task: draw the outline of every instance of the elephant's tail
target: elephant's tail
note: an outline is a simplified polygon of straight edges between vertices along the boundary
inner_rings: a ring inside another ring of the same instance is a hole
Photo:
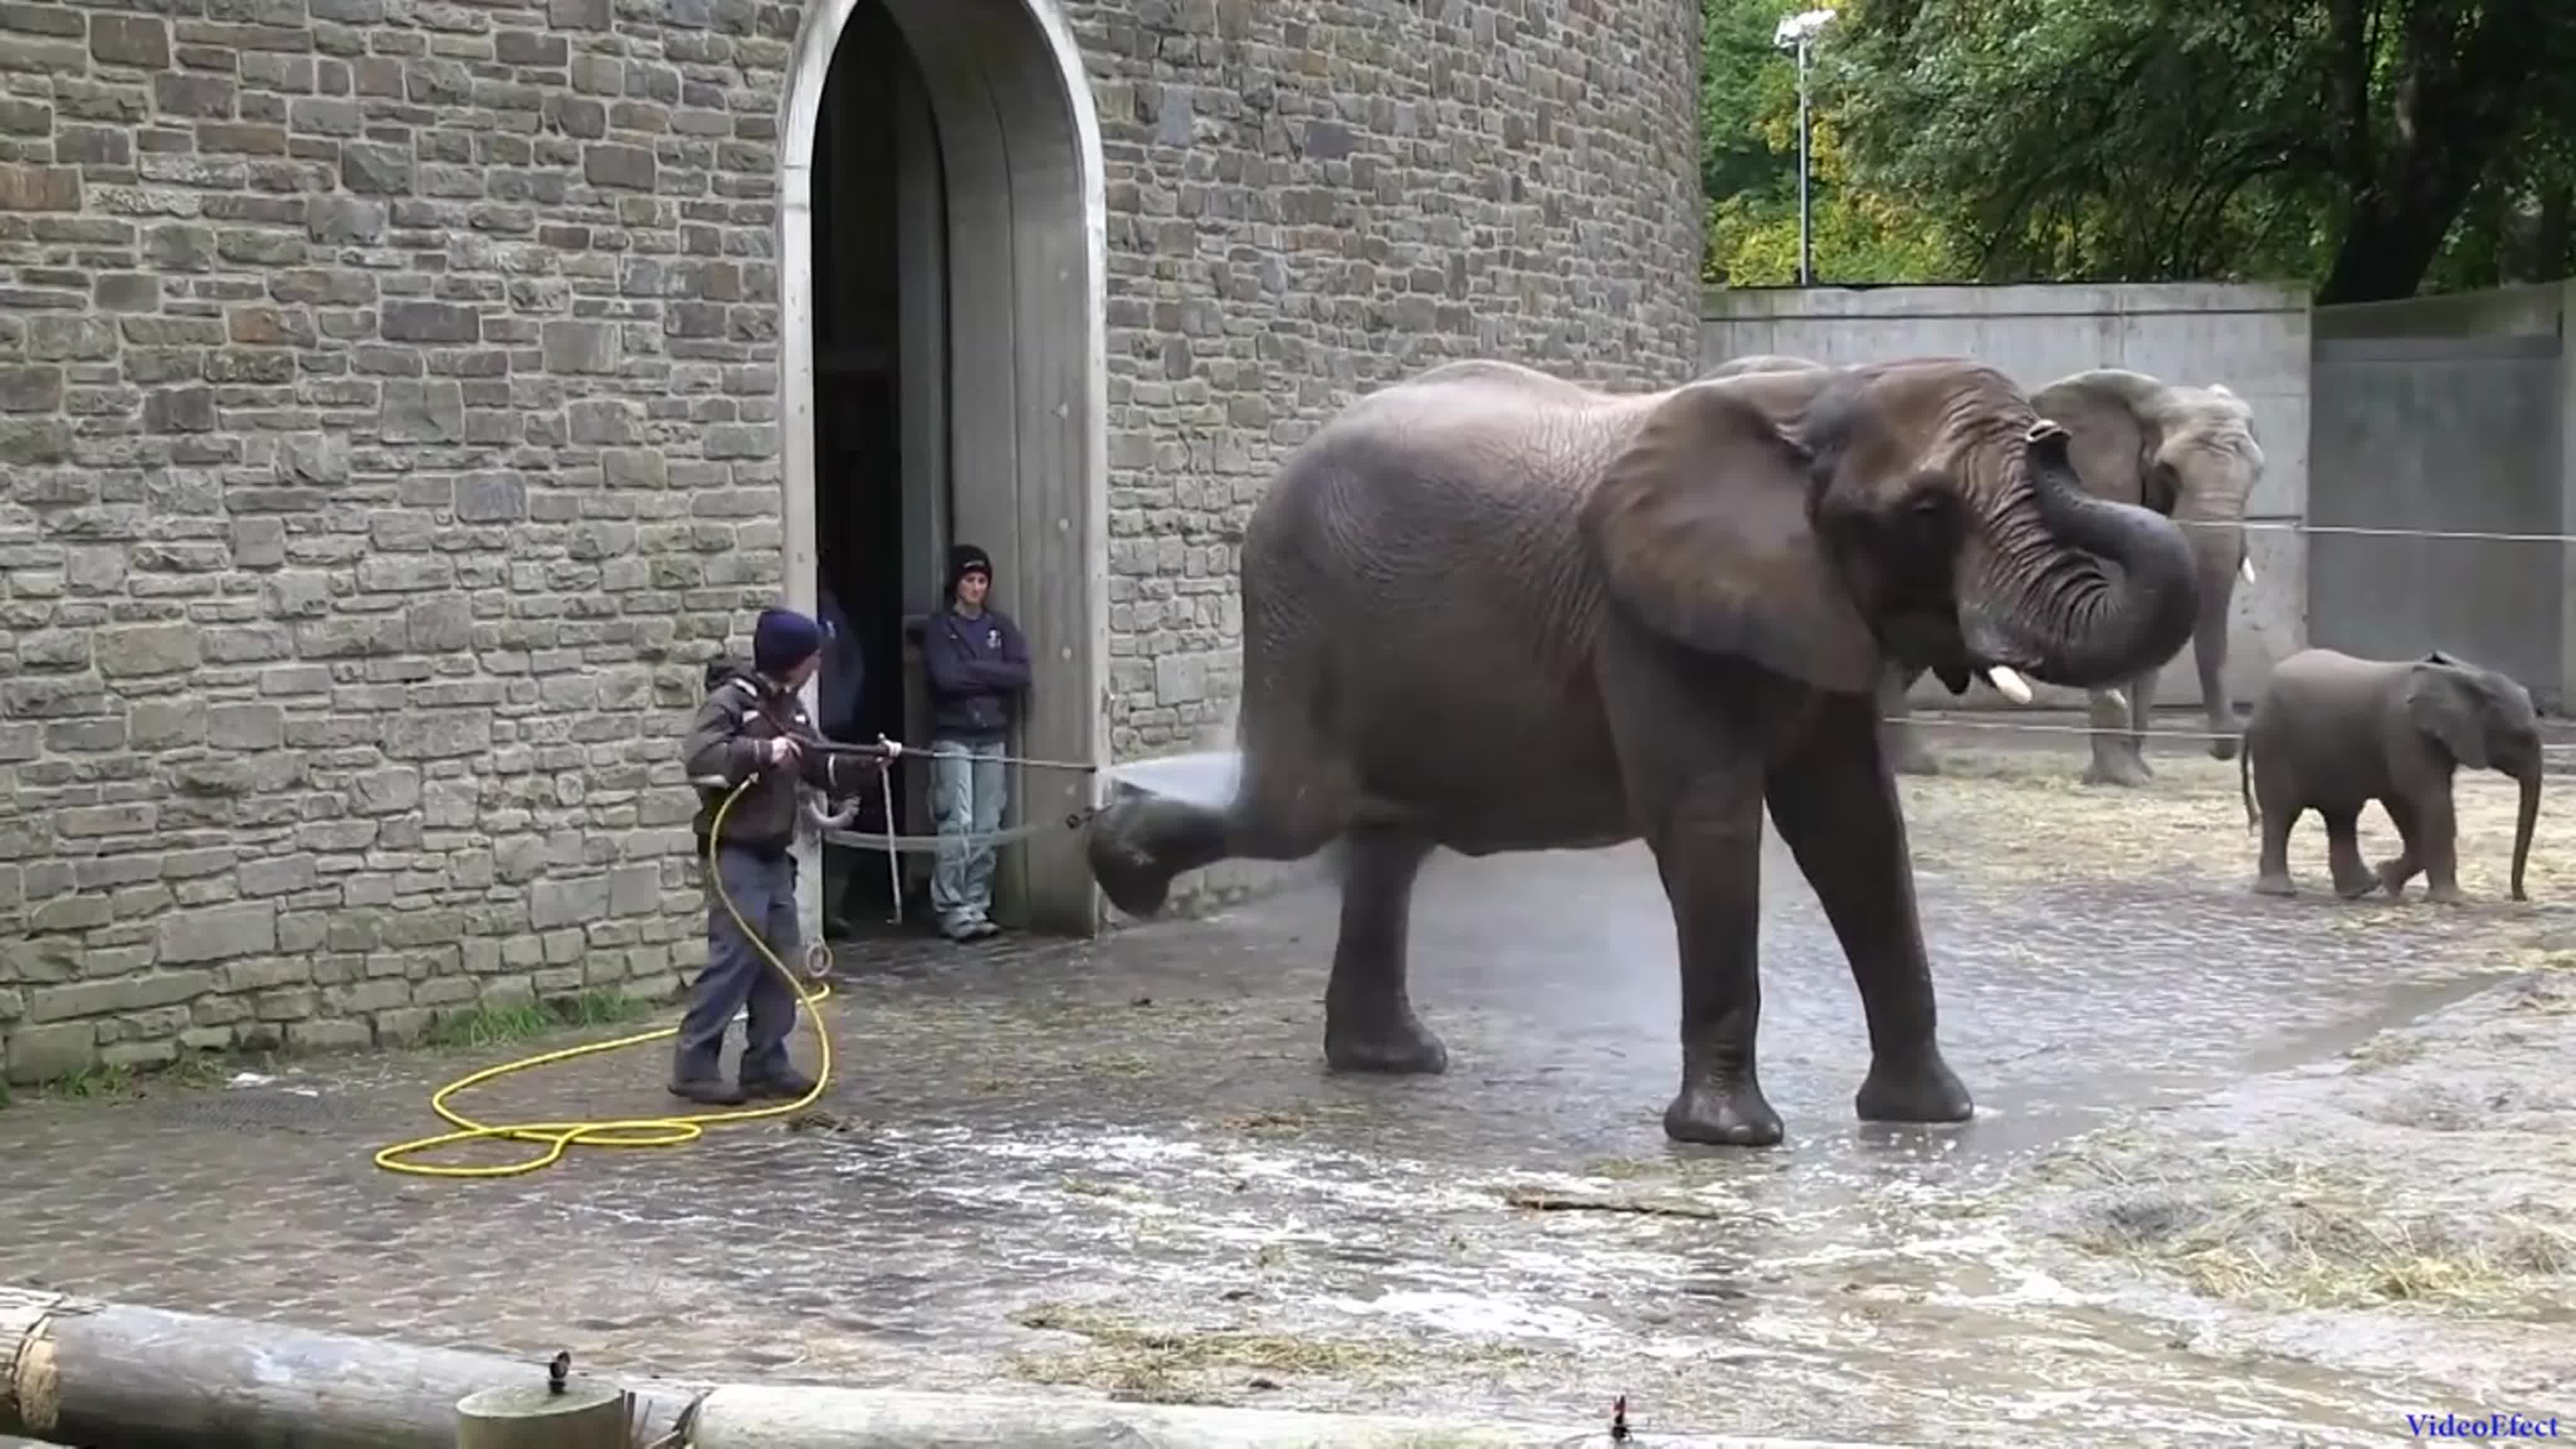
[[[2240,793],[2246,812],[2249,833],[2258,827],[2259,816],[2250,793],[2250,764],[2251,750],[2240,743],[2238,758],[2240,769]]]

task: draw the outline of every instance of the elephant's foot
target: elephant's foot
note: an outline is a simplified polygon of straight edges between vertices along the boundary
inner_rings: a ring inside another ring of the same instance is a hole
[[[1953,1123],[1971,1120],[1975,1111],[1970,1093],[1936,1050],[1930,1047],[1901,1061],[1877,1057],[1855,1098],[1855,1113],[1866,1122]]]
[[[1152,799],[1130,799],[1109,805],[1093,822],[1085,841],[1087,863],[1097,884],[1115,907],[1134,918],[1151,918],[1164,908],[1174,875],[1139,838],[1156,805]]]
[[[2346,900],[2357,900],[2386,885],[2385,877],[2378,872],[2364,869],[2352,874],[2337,872],[2334,881],[2334,890],[2339,897]]]
[[[2208,744],[2208,754],[2215,760],[2226,761],[2235,759],[2239,742],[2233,734],[2219,734]]]
[[[2109,751],[2096,751],[2082,776],[2082,782],[2091,785],[2110,785],[2127,788],[2142,788],[2152,782],[2153,773],[2140,752],[2127,749],[2117,749]]]
[[[2468,900],[2455,883],[2430,886],[2424,898],[2431,903],[2452,906],[2466,905]]]
[[[1444,1043],[1408,1010],[1363,1025],[1327,1024],[1324,1053],[1329,1067],[1340,1072],[1400,1075],[1437,1075],[1446,1071],[1447,1057]]]
[[[2292,897],[2296,895],[2296,887],[2287,874],[2258,874],[2251,886],[2252,892],[2259,895],[2281,897]]]
[[[1713,1146],[1762,1147],[1778,1145],[1785,1136],[1784,1122],[1768,1102],[1751,1073],[1726,1081],[1689,1079],[1665,1110],[1663,1124],[1668,1138],[1676,1142]]]
[[[2377,885],[2389,899],[2401,899],[2405,886],[2415,871],[2401,856],[2378,862],[2373,868],[2373,874]]]

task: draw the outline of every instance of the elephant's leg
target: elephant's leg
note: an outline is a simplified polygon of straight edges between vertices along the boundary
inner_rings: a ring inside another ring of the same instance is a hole
[[[2147,737],[2152,728],[2152,712],[2155,694],[2159,681],[2158,671],[2148,671],[2130,680],[2125,687],[2129,706],[2129,733],[2126,740],[2129,752],[2143,774],[2152,777],[2153,770],[2146,760]]]
[[[2460,904],[2466,900],[2457,883],[2456,822],[2450,782],[2444,778],[2426,782],[2410,805],[2419,827],[2418,852],[2422,858],[2427,887],[2426,899],[2435,903]]]
[[[1248,752],[1243,782],[1233,803],[1220,808],[1170,796],[1142,794],[1115,801],[1094,818],[1086,835],[1086,856],[1095,880],[1114,906],[1131,916],[1149,917],[1161,911],[1176,876],[1226,859],[1297,860],[1313,855],[1330,841],[1339,825],[1329,803],[1347,797],[1319,766],[1309,789],[1283,785],[1279,772]]]
[[[1910,690],[1921,673],[1890,664],[1883,667],[1878,695],[1883,748],[1893,762],[1897,773],[1932,777],[1941,773],[1938,761],[1929,751],[1911,720]]]
[[[2358,807],[2338,805],[2332,808],[2320,807],[2328,838],[2329,862],[2334,890],[2343,899],[2356,899],[2366,894],[2379,883],[2378,878],[2362,860],[2357,841]]]
[[[2401,795],[2393,794],[2382,802],[2402,841],[2401,852],[2374,867],[2378,883],[2389,899],[2401,898],[2406,884],[2423,868],[2421,826],[2409,802]]]
[[[2254,893],[2287,897],[2296,894],[2288,869],[2287,848],[2290,833],[2308,804],[2282,781],[2279,774],[2280,766],[2257,755],[2251,762],[2253,791],[2261,819],[2261,842],[2258,860],[2258,872],[2252,887]]]
[[[2215,610],[2215,624],[2206,612],[2195,635],[2194,656],[2208,734],[2208,752],[2213,759],[2232,760],[2237,750],[2239,727],[2225,685],[2228,610],[2223,606]]]
[[[2088,691],[2088,724],[2090,728],[2090,760],[2081,777],[2084,783],[2136,787],[2149,783],[2150,773],[2134,734],[2143,728],[2136,722],[2144,717],[2141,712],[2145,707],[2133,695],[2125,711],[2108,690]],[[2134,689],[2139,681],[2129,680],[2122,688]]]
[[[1771,765],[1765,794],[1773,822],[1817,895],[1844,951],[1864,1006],[1873,1061],[1854,1102],[1865,1121],[1960,1122],[1974,1115],[1971,1095],[1947,1065],[1937,1044],[1935,994],[1921,932],[1899,795],[1878,737],[1857,703],[1831,697],[1818,710],[1797,750]]]
[[[1411,896],[1420,867],[1432,848],[1429,841],[1397,825],[1358,825],[1346,833],[1339,930],[1325,999],[1325,1054],[1335,1070],[1398,1073],[1440,1073],[1448,1062],[1442,1042],[1418,1021],[1409,1002],[1407,954]]]
[[[1599,653],[1597,671],[1630,817],[1653,854],[1675,925],[1679,963],[1681,1080],[1662,1118],[1668,1138],[1680,1142],[1738,1146],[1775,1146],[1785,1127],[1759,1086],[1756,1059],[1760,988],[1757,964],[1766,723],[1761,713],[1784,698],[1780,681],[1750,666],[1695,654],[1638,629],[1613,624]],[[1862,718],[1875,722],[1874,700],[1857,701]]]
[[[1759,1086],[1756,1057],[1760,1000],[1758,953],[1762,796],[1759,770],[1749,765],[1696,778],[1678,787],[1649,838],[1673,913],[1681,961],[1682,1084],[1663,1115],[1666,1134],[1675,1141],[1731,1146],[1770,1146],[1782,1141],[1785,1126]]]

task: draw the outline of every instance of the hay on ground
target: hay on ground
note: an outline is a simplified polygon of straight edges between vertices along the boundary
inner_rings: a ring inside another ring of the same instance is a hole
[[[2170,1271],[2202,1296],[2275,1311],[2403,1306],[2511,1318],[2551,1318],[2576,1306],[2576,1204],[2534,1199],[2436,1202],[2413,1190],[2402,1165],[2358,1162],[2303,1148],[2245,1153],[2170,1151],[2145,1157],[2088,1152],[2071,1159],[2093,1182],[2065,1235],[2086,1252]],[[2392,1168],[2385,1179],[2369,1175],[2372,1167]]]
[[[1011,1372],[1031,1382],[1094,1388],[1113,1398],[1139,1402],[1220,1404],[1239,1401],[1245,1391],[1275,1389],[1291,1378],[1351,1385],[1400,1379],[1432,1356],[1431,1346],[1417,1340],[1323,1338],[1229,1328],[1147,1326],[1102,1310],[1064,1304],[1041,1304],[1013,1313],[1010,1321],[1023,1328],[1072,1334],[1089,1341],[1085,1348],[1068,1353],[1013,1355]],[[1456,1359],[1461,1353],[1497,1363],[1528,1356],[1516,1347],[1468,1341],[1447,1345],[1442,1357]]]

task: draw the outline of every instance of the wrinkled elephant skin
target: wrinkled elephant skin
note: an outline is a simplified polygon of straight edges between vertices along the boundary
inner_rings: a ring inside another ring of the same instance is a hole
[[[1325,1060],[1340,1071],[1441,1072],[1449,1056],[1408,998],[1407,931],[1415,877],[1427,854],[1597,848],[1643,837],[1659,864],[1679,953],[1681,1077],[1663,1126],[1679,1142],[1769,1146],[1785,1132],[1756,1074],[1758,863],[1766,808],[1816,892],[1852,966],[1868,1025],[1870,1061],[1854,1105],[1868,1119],[1950,1122],[1972,1115],[1971,1096],[1943,1060],[1897,796],[1875,723],[1874,686],[1891,659],[1956,680],[2002,670],[2078,688],[2120,680],[2179,649],[2193,622],[2192,555],[2170,520],[2085,494],[2066,456],[2067,438],[2002,374],[1961,358],[1750,372],[1650,394],[1604,394],[1505,362],[1451,363],[1359,399],[1288,456],[1248,522],[1242,545],[1241,783],[1228,806],[1136,796],[1096,817],[1087,846],[1096,881],[1121,912],[1154,913],[1177,874],[1228,858],[1301,859],[1339,842],[1343,901],[1324,1005]]]

